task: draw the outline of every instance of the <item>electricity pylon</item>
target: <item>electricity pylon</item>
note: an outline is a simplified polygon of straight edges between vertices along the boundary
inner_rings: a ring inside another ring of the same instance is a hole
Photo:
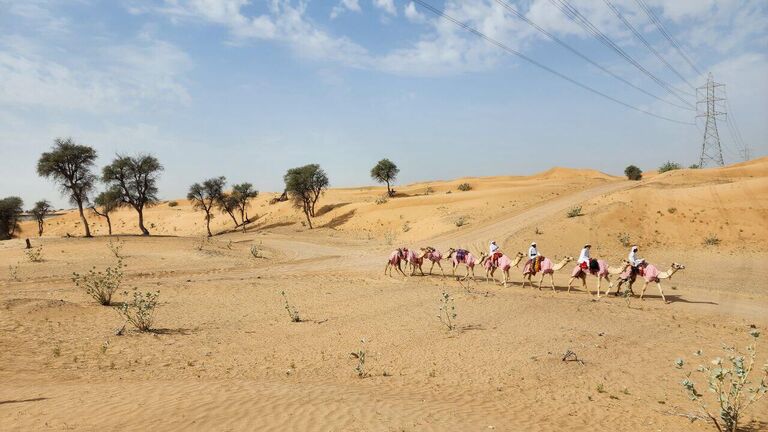
[[[706,117],[705,127],[701,151],[699,167],[704,168],[709,161],[718,166],[723,166],[724,162],[720,140],[717,125],[717,118],[726,115],[723,107],[725,99],[722,95],[722,91],[718,92],[718,88],[724,88],[724,84],[714,82],[712,73],[709,73],[706,85],[696,89],[697,99],[697,117]],[[699,110],[701,104],[705,104],[704,111]]]

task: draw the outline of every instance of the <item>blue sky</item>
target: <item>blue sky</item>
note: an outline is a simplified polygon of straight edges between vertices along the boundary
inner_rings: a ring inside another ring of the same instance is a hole
[[[317,161],[327,170],[333,186],[370,185],[369,169],[379,158],[388,157],[401,167],[400,183],[475,175],[528,174],[555,166],[588,167],[619,175],[630,162],[648,171],[669,159],[688,165],[697,161],[702,132],[695,126],[668,122],[622,107],[542,71],[421,8],[409,0],[108,0],[0,0],[0,158],[3,169],[0,196],[21,195],[28,207],[43,197],[65,206],[55,186],[35,175],[35,160],[60,136],[70,136],[99,150],[99,169],[118,153],[153,152],[166,167],[160,186],[163,198],[183,197],[190,183],[225,174],[231,182],[250,181],[263,191],[281,191],[283,173],[290,167]],[[768,155],[768,3],[760,0],[645,0],[702,71],[725,83],[731,111],[753,156]],[[429,1],[432,5],[532,58],[624,102],[663,116],[692,123],[695,113],[657,101],[603,73],[546,38],[492,0]],[[547,0],[508,1],[516,10],[613,72],[645,90],[675,102],[665,91],[569,20]],[[586,17],[654,75],[678,88],[687,87],[626,29],[603,0],[570,0]],[[697,86],[705,82],[664,39],[635,0],[611,0],[680,74]],[[720,129],[727,162],[738,161],[737,148],[724,121]]]

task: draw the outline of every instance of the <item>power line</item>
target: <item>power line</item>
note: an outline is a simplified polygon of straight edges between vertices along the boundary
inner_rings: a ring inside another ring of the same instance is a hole
[[[681,121],[660,115],[651,112],[624,102],[565,75],[551,68],[488,36],[476,29],[456,19],[437,9],[428,3],[422,0],[412,0],[416,3],[438,16],[443,18],[468,31],[511,54],[521,58],[537,67],[586,90],[626,107],[645,114],[661,119],[676,123],[690,125],[694,123]]]
[[[680,55],[691,67],[694,70],[701,76],[702,72],[684,51],[680,45],[665,28],[659,18],[645,2],[644,0],[636,0],[637,4],[641,7],[655,25],[659,31],[677,51]]]
[[[550,0],[550,2],[562,12],[567,17],[591,34],[604,45],[611,49],[635,67],[668,92],[687,105],[693,107],[689,101],[680,96],[679,91],[667,83],[656,76],[645,68],[612,40],[602,32],[574,7],[565,0]]]
[[[675,74],[689,86],[695,90],[695,87],[662,56],[645,38],[626,18],[616,6],[609,0],[603,0],[606,4],[622,22],[634,35],[639,40],[671,71]]]
[[[500,5],[508,10],[512,14],[552,40],[579,57],[616,79],[628,85],[649,96],[673,106],[684,109],[695,111],[695,109],[673,103],[666,100],[634,84],[599,64],[584,54],[574,48],[559,38],[537,24],[515,9],[505,0],[494,0]]]

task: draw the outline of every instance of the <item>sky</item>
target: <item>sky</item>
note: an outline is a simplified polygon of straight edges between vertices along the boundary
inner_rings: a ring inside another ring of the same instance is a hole
[[[397,183],[475,176],[532,174],[556,166],[592,168],[619,175],[629,163],[651,171],[669,159],[687,165],[698,162],[704,124],[685,104],[695,104],[694,88],[705,84],[708,72],[725,85],[729,115],[754,157],[768,155],[768,5],[764,0],[644,0],[698,71],[666,40],[637,0],[568,0],[584,17],[647,71],[648,75],[606,47],[555,7],[556,0],[425,0],[437,9],[486,35],[506,50],[407,0],[0,0],[0,197],[20,195],[29,209],[40,199],[48,199],[57,207],[70,207],[53,183],[36,175],[36,161],[57,137],[69,137],[98,150],[98,171],[118,154],[153,153],[166,168],[159,183],[161,199],[183,198],[192,183],[223,175],[232,183],[249,181],[262,191],[282,191],[282,176],[288,168],[318,162],[326,171],[334,188],[370,185],[369,169],[382,157],[391,159],[402,169]],[[727,164],[740,161],[739,146],[724,118],[718,123]],[[567,50],[506,9],[505,5],[632,86],[628,85]],[[614,13],[611,4],[671,67],[667,67]],[[507,52],[506,48],[521,53],[559,76]],[[616,100],[610,100],[569,81],[564,76]],[[646,114],[628,106],[690,125],[680,124]]]

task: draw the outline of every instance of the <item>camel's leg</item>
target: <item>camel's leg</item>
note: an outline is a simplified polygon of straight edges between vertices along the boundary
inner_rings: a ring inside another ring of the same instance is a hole
[[[445,275],[444,271],[440,262],[438,261],[437,263],[441,271],[442,276],[445,277]],[[434,266],[434,263],[433,264]]]
[[[390,267],[391,263],[388,261],[385,267],[384,274],[385,275],[387,275],[387,270],[391,268]],[[390,275],[391,277],[391,273],[390,271]]]
[[[542,272],[540,276],[540,277],[538,285],[538,289],[541,290],[542,282],[543,284],[544,273]]]
[[[425,274],[423,270],[423,264],[422,262],[419,266],[419,270],[422,276],[425,276]]]
[[[549,273],[551,284],[553,291],[554,292],[556,292],[554,281],[553,273]]]
[[[572,284],[576,277],[571,277],[568,283],[568,288],[567,292],[569,293],[571,289]]]
[[[585,274],[582,280],[582,283],[583,287],[588,294],[591,295],[593,295],[592,294],[588,287],[587,282],[587,278],[586,274]]]
[[[523,281],[522,288],[525,288],[527,282],[530,282],[530,274],[526,274],[528,275],[523,275]]]
[[[643,297],[647,287],[648,283],[647,279],[644,283],[640,296],[640,299],[643,300]]]
[[[664,302],[667,303],[667,302],[664,295],[660,282],[656,282],[658,288]]]
[[[405,277],[406,275],[401,267],[400,263],[397,264],[397,269],[399,272],[400,273]]]
[[[431,266],[429,271],[429,275],[432,275],[432,271],[434,267],[435,263],[436,262],[432,261]]]
[[[598,276],[597,287],[597,298],[600,298],[601,283],[602,277],[603,276]]]

